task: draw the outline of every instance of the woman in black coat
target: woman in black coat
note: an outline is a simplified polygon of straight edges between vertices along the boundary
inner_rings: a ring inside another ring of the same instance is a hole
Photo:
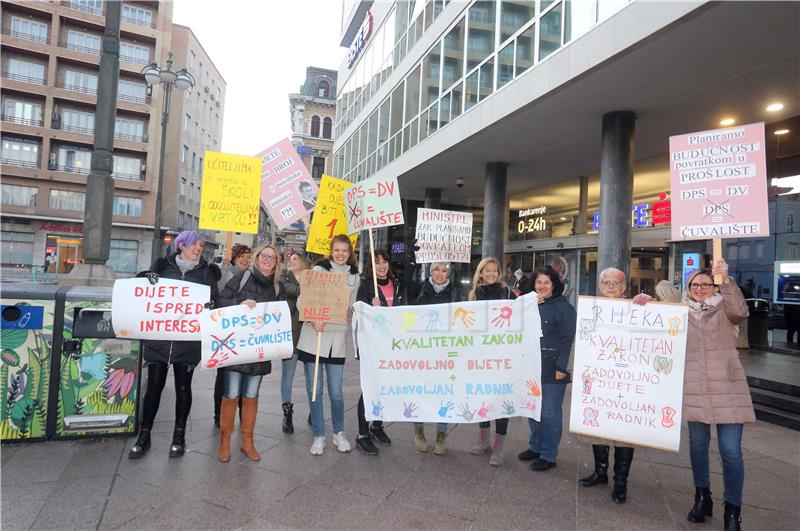
[[[254,444],[254,430],[257,414],[260,385],[263,377],[271,372],[271,361],[264,361],[229,366],[224,368],[224,395],[222,401],[220,416],[220,445],[218,451],[218,459],[223,462],[230,461],[230,443],[237,409],[241,396],[241,419],[242,443],[241,450],[251,461],[260,461],[261,457]],[[286,300],[285,288],[280,281],[281,271],[280,257],[276,247],[262,243],[254,254],[253,265],[231,278],[220,295],[220,303],[224,306],[243,304],[253,309],[257,303]]]
[[[199,341],[144,341],[143,357],[148,369],[147,386],[142,405],[142,416],[137,440],[129,452],[129,459],[140,459],[149,449],[151,445],[150,435],[154,420],[159,407],[161,395],[166,381],[169,365],[173,367],[176,397],[175,406],[175,423],[171,447],[169,453],[169,457],[181,457],[185,452],[185,430],[192,403],[191,383],[194,369],[201,359],[201,345]],[[202,257],[204,239],[196,231],[184,231],[177,236],[174,243],[179,252],[155,260],[148,271],[140,274],[156,281],[160,278],[180,280],[210,286],[212,303],[218,300],[218,290],[217,283],[221,275],[219,268],[214,264],[209,264]]]

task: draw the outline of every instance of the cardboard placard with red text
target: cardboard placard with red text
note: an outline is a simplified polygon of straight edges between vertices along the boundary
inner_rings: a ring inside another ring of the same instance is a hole
[[[298,301],[299,320],[304,321],[311,321],[336,324],[347,324],[347,319],[350,302],[350,289],[347,283],[347,275],[340,273],[325,272],[308,269],[303,271],[300,278],[300,285],[301,295]]]

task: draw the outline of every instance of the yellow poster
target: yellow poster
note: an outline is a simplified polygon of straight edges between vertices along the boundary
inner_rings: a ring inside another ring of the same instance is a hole
[[[330,253],[331,240],[338,234],[347,234],[348,229],[344,201],[344,190],[351,186],[349,182],[324,174],[321,179],[317,201],[309,231],[306,249],[309,252],[326,255]],[[358,237],[357,233],[350,236],[351,242],[355,245]]]
[[[262,162],[258,157],[244,156],[225,153],[205,151],[199,221],[199,228],[204,229],[235,232],[257,233],[259,212]]]

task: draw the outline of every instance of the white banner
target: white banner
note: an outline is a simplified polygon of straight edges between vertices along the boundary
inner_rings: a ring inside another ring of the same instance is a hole
[[[571,402],[570,431],[590,436],[672,451],[679,451],[688,308],[683,305],[651,303],[643,306],[635,305],[629,300],[580,296],[576,315],[578,322],[575,345],[574,377]]]
[[[201,369],[213,369],[240,364],[288,358],[292,356],[293,348],[290,311],[288,305],[285,301],[256,304],[252,310],[247,306],[242,304],[216,309],[206,313],[203,317],[202,325],[203,329]]]
[[[433,422],[477,422],[512,416],[540,419],[541,397],[541,358],[540,347],[541,325],[535,293],[515,300],[481,301],[420,306],[374,307],[358,301],[354,306],[354,335],[360,358],[361,383],[368,420]]]
[[[459,263],[470,263],[471,257],[473,213],[420,208],[417,211],[416,242],[420,249],[415,252],[416,263],[452,262]]]
[[[197,341],[201,339],[201,329],[200,316],[208,311],[204,305],[210,301],[210,286],[165,278],[160,278],[156,284],[152,284],[146,277],[115,280],[112,293],[112,323],[115,334],[120,338],[152,340]]]

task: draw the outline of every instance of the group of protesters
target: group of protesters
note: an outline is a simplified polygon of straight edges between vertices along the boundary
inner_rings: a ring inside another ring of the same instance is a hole
[[[299,277],[304,268],[336,273],[346,276],[350,308],[357,300],[375,306],[425,305],[458,302],[462,299],[450,276],[450,263],[429,263],[427,276],[414,300],[406,300],[404,288],[392,272],[389,253],[375,250],[361,276],[351,241],[345,234],[333,237],[329,254],[312,265],[304,253],[287,254],[283,260],[277,247],[264,243],[252,250],[241,244],[227,250],[221,268],[203,259],[203,238],[195,231],[184,231],[174,241],[176,251],[156,260],[143,276],[183,280],[209,286],[215,307],[287,300],[292,316],[293,356],[281,361],[282,431],[288,435],[294,433],[292,385],[298,360],[303,363],[313,439],[309,453],[321,456],[326,446],[323,394],[325,379],[330,405],[333,444],[340,453],[352,450],[345,432],[345,407],[342,387],[347,348],[347,325],[298,320]],[[710,425],[716,425],[724,482],[724,529],[739,529],[744,473],[741,445],[743,425],[756,421],[750,395],[736,347],[739,324],[749,316],[745,300],[722,259],[711,268],[698,270],[688,280],[683,295],[666,281],[655,291],[659,300],[687,305],[689,312],[683,398],[683,418],[688,421],[691,462],[695,487],[694,504],[686,519],[701,523],[714,512],[709,480]],[[540,421],[530,419],[529,447],[517,457],[535,471],[544,472],[556,466],[563,425],[563,403],[567,384],[571,381],[569,361],[576,330],[576,311],[565,296],[563,263],[536,269],[525,282],[509,287],[499,258],[486,257],[476,266],[467,301],[510,299],[528,292],[536,293],[542,329],[541,346],[542,405]],[[175,382],[175,423],[169,457],[182,457],[186,448],[185,429],[192,402],[192,375],[201,358],[199,342],[145,341],[143,357],[147,365],[147,383],[138,438],[128,454],[131,459],[141,458],[151,447],[151,432],[170,364]],[[241,450],[249,460],[261,460],[253,438],[262,379],[273,368],[270,361],[228,366],[217,371],[214,421],[221,432],[217,457],[222,463],[231,460],[231,440],[238,411],[241,433]],[[628,479],[632,466],[635,449],[622,442],[592,440],[594,468],[591,474],[577,481],[581,488],[612,484],[611,499],[616,503],[626,503]],[[489,422],[480,422],[471,454],[489,456],[489,465],[503,465],[509,418],[496,418],[493,438]],[[358,430],[354,445],[370,457],[379,455],[379,447],[392,445],[382,421],[367,422],[362,394],[357,404]],[[607,267],[598,276],[598,296],[625,299],[628,284],[624,271]],[[448,424],[438,422],[432,451],[436,455],[445,455]],[[420,453],[430,450],[423,423],[413,423],[414,446]],[[633,298],[633,304],[647,304],[654,298],[640,293]],[[319,355],[320,373],[313,390],[316,351]],[[613,476],[609,480],[609,463],[613,444]],[[355,352],[356,359],[370,354]]]

